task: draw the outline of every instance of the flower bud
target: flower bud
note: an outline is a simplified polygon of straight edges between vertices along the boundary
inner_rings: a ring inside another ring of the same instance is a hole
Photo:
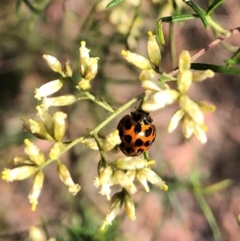
[[[84,78],[89,81],[93,79],[96,76],[98,68],[98,62],[99,58],[97,57],[93,58],[92,56],[89,61],[87,70],[85,75]]]
[[[108,201],[109,199],[110,201],[110,195],[111,191],[110,187],[112,185],[109,183],[104,183],[101,185],[101,189],[99,193],[104,196],[105,194]],[[96,188],[97,186],[95,181],[95,183]]]
[[[84,144],[89,148],[94,150],[98,150],[98,146],[94,138],[86,138],[88,139],[84,139],[84,140],[80,142]],[[100,144],[101,146],[102,144],[104,140],[105,139],[100,138],[98,139]]]
[[[64,71],[67,77],[72,77],[73,70],[72,69],[70,62],[70,60],[67,60],[64,67],[65,67]]]
[[[61,142],[56,142],[52,147],[49,153],[49,156],[51,160],[58,159],[63,151],[65,147],[65,146],[66,145]]]
[[[42,107],[46,109],[47,109],[52,106],[65,106],[70,105],[76,102],[76,98],[75,96],[70,94],[66,94],[66,95],[55,97],[47,98],[45,97],[42,102]]]
[[[166,191],[168,190],[168,186],[165,183],[155,172],[148,168],[145,168],[141,169],[142,172],[145,177],[146,177],[147,181],[153,184],[161,189],[164,189],[162,190]]]
[[[118,184],[127,190],[132,194],[133,194],[137,191],[136,187],[132,181],[130,179],[124,172],[120,170],[116,170],[113,175],[116,180]]]
[[[9,162],[15,165],[31,165],[36,163],[33,163],[33,161],[29,159],[28,155],[18,155],[13,159],[14,160]]]
[[[62,112],[57,112],[53,115],[54,127],[54,138],[58,141],[62,140],[63,137],[65,133],[66,127],[65,120],[67,116],[68,115]]]
[[[2,179],[8,181],[6,182],[11,182],[17,180],[21,180],[26,179],[32,175],[38,170],[37,167],[33,166],[21,166],[13,169],[9,169],[5,168],[2,172]]]
[[[150,60],[154,65],[154,66],[158,67],[160,63],[161,59],[161,55],[159,46],[156,40],[156,36],[152,34],[152,32],[150,31],[148,32],[149,38],[147,46],[148,48],[148,53]]]
[[[151,69],[152,67],[150,61],[144,57],[135,53],[133,53],[129,51],[122,50],[122,52],[121,52],[124,58],[130,63],[131,63],[141,69]]]
[[[158,92],[169,89],[168,85],[165,84],[161,82],[152,80],[145,80],[143,81],[142,82],[142,86],[145,90],[156,91]]]
[[[240,214],[238,214],[237,218],[237,222],[240,227]]]
[[[140,157],[123,157],[125,158],[120,158],[113,162],[113,165],[118,168],[124,170],[130,170],[139,169],[148,166],[148,164],[147,160]]]
[[[83,78],[82,77],[80,81],[76,87],[77,88],[81,90],[85,91],[91,88],[91,86],[90,81]]]
[[[132,198],[129,193],[125,191],[124,194],[124,206],[126,213],[131,220],[135,220],[136,219],[135,212],[135,206]]]
[[[47,63],[52,70],[61,74],[62,75],[63,75],[62,66],[59,60],[54,57],[53,56],[44,54],[43,57],[47,62]]]
[[[57,169],[60,180],[68,187],[69,192],[73,194],[74,195],[75,195],[80,191],[81,187],[79,185],[74,183],[72,179],[68,169],[67,168],[64,164],[58,164],[58,165]]]
[[[186,95],[181,95],[180,99],[179,100],[179,104],[180,106],[193,120],[195,122],[200,126],[204,125],[204,116],[201,110],[198,105],[193,101]]]
[[[131,181],[133,182],[135,180],[136,174],[136,169],[131,169],[133,170],[127,170],[126,173],[125,173],[130,180]]]
[[[80,54],[79,60],[80,68],[80,73],[82,77],[84,77],[86,73],[87,70],[90,57],[89,56],[90,49],[87,49],[86,46],[86,42],[84,41],[81,42],[81,47],[79,48]]]
[[[179,97],[179,92],[175,90],[171,89],[168,89],[164,90],[153,95],[153,99],[156,103],[157,102],[163,101],[165,104],[166,105],[174,103]]]
[[[177,78],[178,90],[182,93],[186,93],[189,89],[192,83],[192,71],[188,70],[183,70],[178,74]]]
[[[213,105],[206,103],[202,101],[201,101],[197,102],[197,103],[200,109],[203,113],[209,113],[215,111],[216,107]]]
[[[191,58],[189,52],[186,50],[184,50],[180,53],[179,58],[179,64],[178,62],[179,66],[178,65],[180,72],[184,70],[189,70],[191,65]]]
[[[123,202],[123,196],[122,192],[117,192],[119,193],[115,193],[111,199],[111,203],[112,203],[110,208],[103,222],[101,229],[103,231],[106,225],[111,225],[113,221],[119,212],[122,206]]]
[[[99,176],[101,184],[105,183],[110,181],[113,171],[112,167],[108,166],[105,167],[105,169],[104,167],[100,173],[100,176]]]
[[[121,140],[119,136],[119,132],[120,131],[116,130],[115,131],[107,135],[102,144],[102,149],[106,152],[111,150],[117,145],[121,143]]]
[[[150,192],[148,191],[150,190],[148,185],[147,180],[142,170],[142,169],[138,170],[137,169],[136,176],[138,180],[143,186],[146,192]]]
[[[185,113],[183,109],[180,109],[176,111],[173,115],[168,126],[168,132],[170,133],[174,130],[175,130],[179,123],[183,117]]]
[[[205,132],[206,126],[201,127],[197,125],[194,125],[194,134],[199,141],[203,144],[205,144],[207,141],[207,137]]]
[[[156,72],[152,69],[144,69],[140,74],[139,78],[141,81],[152,80],[155,78],[156,74]]]
[[[165,106],[162,102],[162,104],[154,102],[152,99],[150,99],[148,100],[142,104],[141,108],[146,112],[156,111],[157,110],[164,107]]]
[[[24,150],[24,151],[29,157],[36,165],[41,166],[45,161],[45,157],[43,153],[42,153],[38,147],[31,142],[30,143],[29,139],[25,139],[24,142],[26,146]]]
[[[35,226],[31,226],[29,229],[29,234],[28,241],[47,241],[47,237],[46,236],[42,229],[39,228]]]
[[[211,78],[216,74],[213,71],[208,69],[209,70],[201,71],[192,71],[193,75],[193,81],[196,82],[200,82],[206,79],[207,78]]]
[[[42,170],[38,171],[35,175],[32,188],[30,194],[28,196],[29,201],[32,205],[32,211],[35,211],[36,209],[37,203],[38,205],[38,200],[43,184],[44,179],[44,175],[42,171],[40,171]]]
[[[36,107],[38,113],[37,114],[40,118],[44,124],[47,131],[52,137],[53,135],[53,120],[51,116],[46,109],[43,108],[39,106]]]
[[[101,172],[102,173],[107,166],[107,163],[105,161],[101,160],[98,162],[98,163],[97,169],[98,173],[99,176]]]
[[[35,95],[34,97],[39,100],[41,100],[41,98],[46,97],[53,94],[54,93],[55,93],[62,88],[63,84],[63,81],[59,79],[55,80],[54,80],[42,85],[41,87],[36,89],[35,91]]]
[[[171,89],[167,89],[155,93],[151,95],[149,99],[145,102],[143,103],[142,108],[144,111],[149,112],[154,111],[161,108],[165,107],[165,105],[171,104],[176,101],[179,97],[179,95],[180,95],[178,91]]]
[[[46,129],[46,128],[43,122],[41,121],[37,121],[30,119],[28,121],[23,118],[22,117],[23,125],[23,130],[30,133],[36,137],[40,139],[47,140],[53,140],[53,137],[51,136],[50,135]]]
[[[194,129],[193,130],[194,125],[193,120],[187,115],[186,115],[183,120],[182,127],[182,131],[186,139],[188,139],[192,136]]]

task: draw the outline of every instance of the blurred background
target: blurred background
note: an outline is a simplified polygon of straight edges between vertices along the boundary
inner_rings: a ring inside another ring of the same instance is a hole
[[[100,159],[99,153],[79,144],[66,153],[62,159],[69,169],[75,182],[81,184],[82,190],[74,198],[59,180],[54,162],[44,169],[45,181],[36,211],[32,212],[27,196],[31,188],[32,179],[10,183],[0,180],[0,240],[27,240],[30,226],[35,225],[41,227],[48,238],[54,237],[58,240],[73,240],[180,241],[222,240],[231,241],[240,240],[240,229],[237,223],[237,217],[240,212],[240,108],[240,80],[238,76],[216,74],[214,78],[192,86],[190,93],[192,99],[206,101],[216,106],[216,112],[206,115],[208,143],[202,146],[195,138],[184,140],[180,127],[170,135],[167,131],[167,125],[178,106],[172,105],[151,114],[158,132],[156,140],[149,152],[151,158],[156,160],[155,171],[169,184],[169,191],[165,192],[154,187],[147,194],[139,185],[138,192],[133,197],[136,204],[136,221],[129,221],[123,210],[106,232],[100,234],[98,231],[110,205],[93,185],[93,181],[97,174],[97,164]],[[149,30],[155,32],[157,18],[161,17],[194,12],[182,1],[150,1],[126,0],[111,9],[104,9],[109,1],[80,0],[10,0],[0,2],[0,119],[0,169],[4,169],[15,155],[22,154],[24,149],[23,140],[28,138],[47,154],[52,143],[34,138],[22,130],[21,116],[35,119],[37,101],[34,97],[35,88],[60,77],[48,67],[41,55],[46,54],[54,56],[64,63],[67,59],[71,60],[74,71],[73,79],[79,80],[78,64],[80,41],[86,41],[92,57],[99,57],[99,71],[92,83],[91,93],[117,108],[143,91],[138,78],[140,70],[127,63],[121,56],[121,49],[127,49],[147,57],[147,34]],[[177,66],[177,58],[181,50],[187,49],[193,54],[216,38],[216,33],[210,29],[206,30],[199,18],[185,22],[163,25],[167,45],[162,48],[162,60],[161,69],[168,73]],[[89,101],[83,101],[67,107],[49,109],[53,113],[60,109],[68,114],[66,139],[77,138],[103,121],[109,114],[100,107]],[[230,58],[240,43],[240,36],[236,35],[228,39],[203,55],[197,62],[224,65],[224,60]],[[214,13],[214,17],[223,28],[228,29],[239,27],[239,0],[227,0]],[[106,126],[101,132],[107,134],[115,129],[122,116],[138,107],[137,103]],[[66,86],[56,95],[68,93],[78,94],[72,86]],[[195,1],[205,10],[208,6],[208,1]],[[109,159],[114,160],[124,154],[108,154]],[[172,44],[168,42],[173,33]]]

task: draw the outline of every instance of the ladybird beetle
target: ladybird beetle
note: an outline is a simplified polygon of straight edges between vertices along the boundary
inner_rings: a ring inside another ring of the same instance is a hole
[[[144,152],[144,151],[148,150],[154,141],[156,136],[156,129],[152,122],[153,121],[149,113],[145,112],[139,109],[131,113],[131,116],[129,115],[124,116],[120,121],[117,127],[121,141],[122,141],[120,145],[119,146],[120,149],[125,155],[130,156],[137,156]]]

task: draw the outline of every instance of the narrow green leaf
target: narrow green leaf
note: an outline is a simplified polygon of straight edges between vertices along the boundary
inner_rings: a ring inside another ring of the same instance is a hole
[[[165,45],[165,41],[163,32],[162,27],[162,20],[160,20],[162,19],[158,20],[156,30],[156,34],[157,38],[162,45]]]
[[[207,15],[210,15],[220,4],[221,6],[221,3],[225,0],[217,0],[213,1],[213,2],[208,8],[206,12]]]
[[[240,64],[239,62],[240,61],[236,59],[239,58],[240,54],[240,46],[235,53],[234,53],[230,59],[225,60],[225,61],[227,64],[228,65],[225,67],[229,67],[231,65],[236,64]]]
[[[181,15],[165,17],[159,19],[157,23],[156,30],[158,41],[163,45],[165,45],[165,41],[163,32],[162,27],[162,23],[165,22],[172,22],[170,23],[184,21],[192,19],[198,18],[198,15],[196,14],[189,14],[187,15]]]
[[[215,72],[220,73],[232,75],[240,75],[240,68],[228,67],[215,65],[202,63],[192,63],[191,66],[192,69],[199,70],[205,70],[210,69]]]
[[[193,2],[189,0],[184,0],[184,2],[196,12],[201,20],[202,20],[203,23],[205,28],[208,29],[209,25],[205,15],[206,15],[205,11],[199,6]]]
[[[233,58],[224,60],[224,62],[231,65],[236,64],[240,64],[240,60],[232,59]]]
[[[159,21],[164,22],[177,22],[184,21],[197,18],[200,17],[196,14],[185,14],[187,15],[182,15],[172,16],[164,17],[158,20],[159,23]]]
[[[112,0],[111,2],[107,4],[106,9],[110,8],[119,3],[123,1],[124,0]]]
[[[216,241],[220,241],[221,239],[221,233],[216,220],[212,211],[204,197],[200,191],[195,188],[194,189],[194,195],[198,203],[204,214],[204,215],[208,222],[210,226],[213,233],[214,239]]]
[[[219,182],[204,188],[203,187],[202,193],[206,195],[206,194],[209,195],[210,195],[214,193],[224,189],[229,188],[229,186],[233,183],[231,179],[225,179]]]
[[[234,58],[234,59],[238,57],[239,55],[240,57],[240,46],[234,54],[233,54],[232,58]]]

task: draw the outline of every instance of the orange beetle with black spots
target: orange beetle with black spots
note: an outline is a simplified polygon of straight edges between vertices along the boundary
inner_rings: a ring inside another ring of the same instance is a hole
[[[139,109],[131,113],[131,116],[129,115],[124,116],[120,121],[117,127],[119,131],[119,135],[122,142],[119,146],[120,149],[125,155],[130,156],[137,156],[148,150],[154,141],[156,136],[156,129],[152,122],[153,121],[149,113],[145,112]]]

